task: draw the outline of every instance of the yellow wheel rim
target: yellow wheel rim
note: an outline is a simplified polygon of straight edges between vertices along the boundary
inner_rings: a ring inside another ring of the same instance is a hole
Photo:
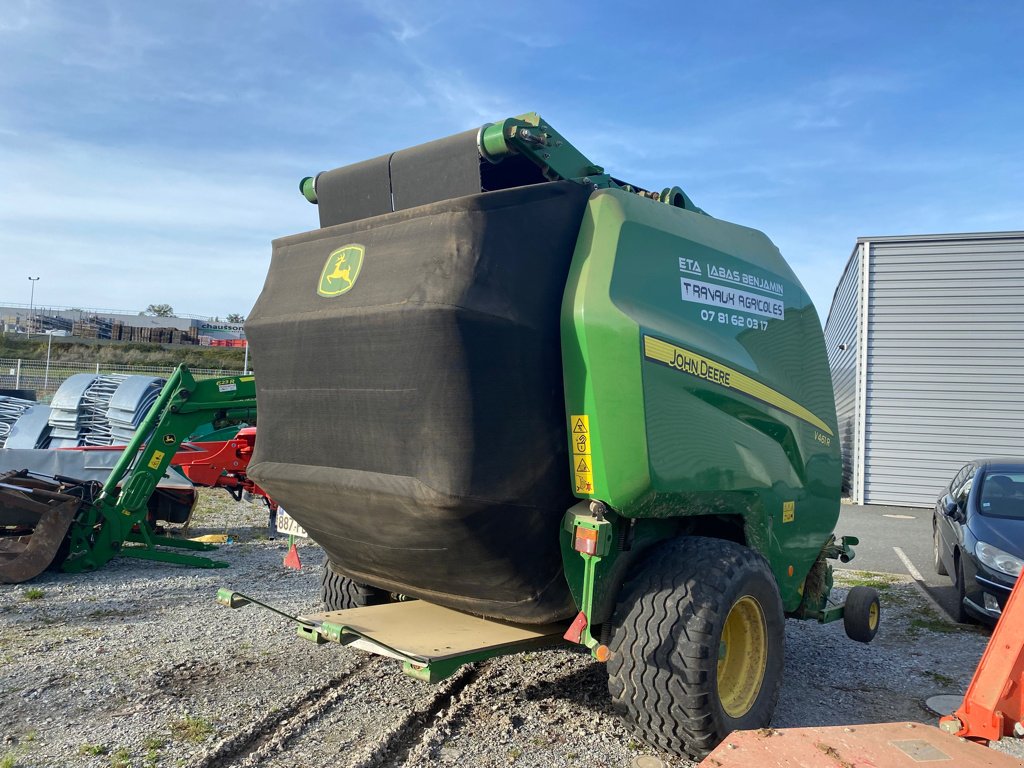
[[[869,629],[873,631],[877,628],[879,621],[879,606],[877,602],[872,602],[869,609],[868,620]]]
[[[717,667],[717,682],[719,699],[726,714],[732,718],[740,718],[751,709],[759,693],[765,673],[767,658],[767,634],[764,615],[759,603],[752,596],[743,596],[732,606],[724,623]]]

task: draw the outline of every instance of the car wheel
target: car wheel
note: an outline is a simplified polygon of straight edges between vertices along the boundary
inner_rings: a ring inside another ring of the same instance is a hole
[[[953,615],[957,622],[962,623],[971,623],[971,618],[964,606],[964,601],[966,594],[965,580],[962,561],[957,557],[955,567],[955,576],[954,585],[956,592],[956,606]]]
[[[949,575],[941,556],[941,535],[936,524],[933,524],[933,548],[934,570],[939,575]]]

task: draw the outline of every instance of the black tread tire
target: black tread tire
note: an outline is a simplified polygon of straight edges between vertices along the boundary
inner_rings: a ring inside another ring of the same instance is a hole
[[[870,643],[876,635],[880,622],[881,617],[879,595],[875,589],[865,586],[855,586],[849,590],[845,603],[843,615],[844,628],[847,635],[852,640],[863,643]],[[870,611],[873,604],[878,604],[878,620],[872,629],[870,623]]]
[[[324,568],[320,593],[320,597],[326,611],[335,611],[386,603],[392,601],[389,593],[383,590],[356,582],[349,578],[335,572],[328,563]]]
[[[937,574],[944,576],[948,575],[948,571],[941,557],[940,540],[940,534],[936,523],[933,527],[933,551],[934,569]]]
[[[966,596],[965,577],[963,571],[963,567],[960,557],[955,557],[955,564],[954,587],[956,594],[956,604],[952,616],[958,623],[965,624],[973,623],[973,619],[964,606],[964,600]]]
[[[733,730],[768,727],[777,701],[783,673],[784,627],[783,609],[775,579],[764,557],[741,544],[712,538],[684,537],[656,546],[632,580],[624,585],[612,622],[608,668],[612,704],[630,720],[641,737],[661,749],[700,760]],[[759,693],[749,711],[739,718],[731,718],[724,710],[718,696],[717,669],[722,628],[733,604],[745,594],[754,597],[764,613],[767,644],[766,668]]]

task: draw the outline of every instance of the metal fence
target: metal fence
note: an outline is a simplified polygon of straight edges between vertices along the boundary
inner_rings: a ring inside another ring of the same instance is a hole
[[[83,373],[104,374],[118,373],[130,375],[136,374],[168,378],[176,366],[121,365],[100,363],[62,362],[0,358],[0,389],[20,389],[35,390],[35,400],[48,402],[63,381],[74,374]],[[197,379],[234,376],[242,375],[243,371],[189,368],[190,373]]]

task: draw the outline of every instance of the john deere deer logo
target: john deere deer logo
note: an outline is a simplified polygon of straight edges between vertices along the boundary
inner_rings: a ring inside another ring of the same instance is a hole
[[[349,244],[331,252],[325,264],[321,275],[317,292],[320,296],[327,297],[337,296],[348,292],[353,286],[360,272],[365,251],[364,246],[357,244]]]

